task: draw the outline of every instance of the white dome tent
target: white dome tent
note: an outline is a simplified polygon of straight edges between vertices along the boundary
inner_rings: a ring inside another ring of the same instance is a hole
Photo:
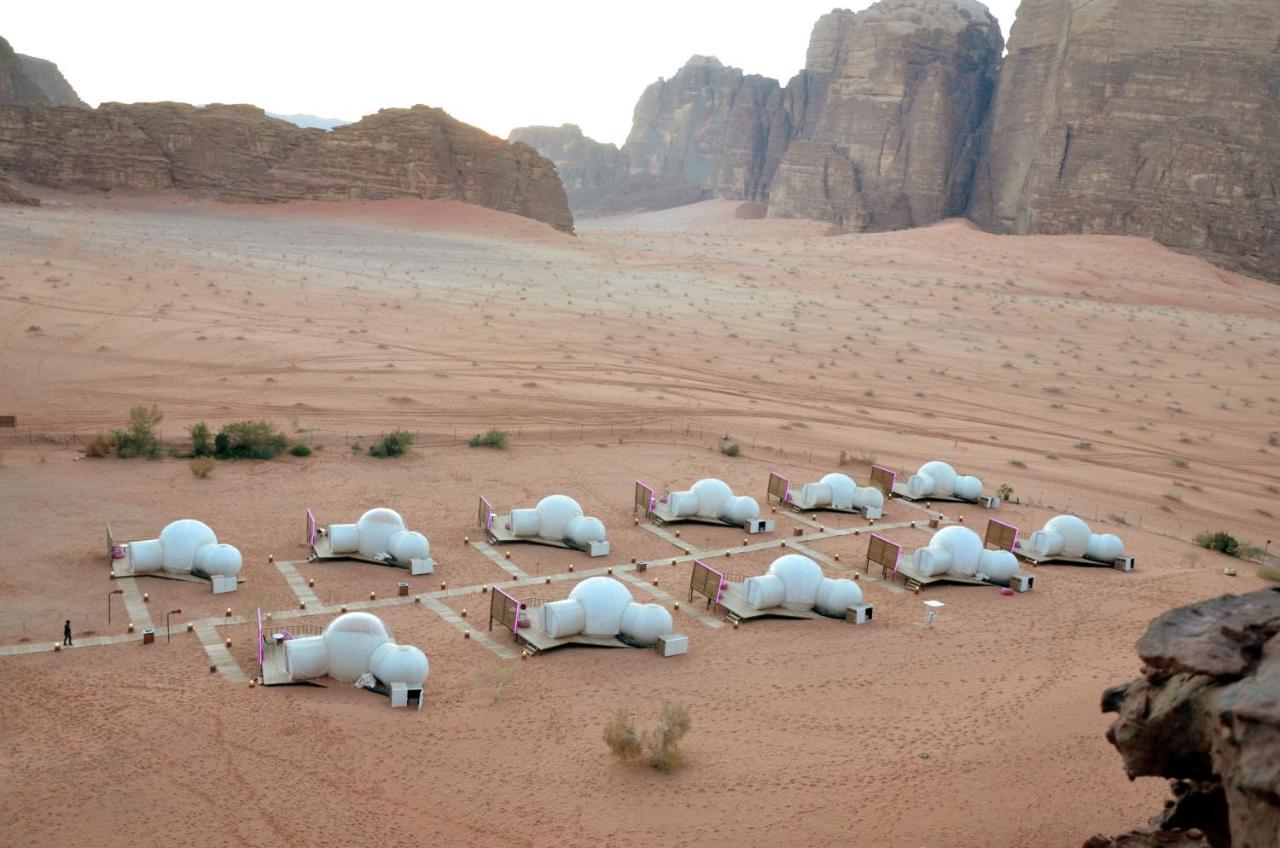
[[[400,514],[389,508],[381,507],[367,510],[356,523],[318,526],[311,510],[307,509],[307,535],[313,561],[339,560],[344,559],[361,561],[405,569],[413,575],[431,574],[436,564],[431,557],[429,540],[422,533],[409,530]]]
[[[193,519],[182,519],[166,525],[156,539],[122,542],[115,539],[108,523],[107,530],[112,577],[149,576],[209,581],[214,594],[236,591],[243,564],[242,554],[234,546],[219,542],[213,530],[203,522]]]
[[[260,614],[259,629],[261,646],[262,680],[265,685],[281,685],[302,682],[325,676],[391,696],[392,706],[422,705],[422,691],[429,674],[429,663],[425,654],[417,647],[396,643],[387,627],[378,617],[366,612],[346,612],[334,619],[317,634],[315,625],[283,625],[278,629],[264,629]]]
[[[514,509],[508,514],[498,514],[486,498],[480,497],[478,521],[491,543],[527,542],[582,551],[593,557],[606,556],[611,551],[604,524],[600,519],[586,515],[577,501],[565,495],[555,494],[542,498],[534,508]]]
[[[1065,514],[1049,519],[1041,530],[1034,532],[1018,550],[1019,555],[1036,564],[1050,564],[1059,563],[1079,565],[1097,565],[1110,566],[1123,571],[1131,571],[1133,567],[1133,557],[1127,556],[1123,541],[1115,534],[1094,534],[1086,522],[1077,516]]]
[[[884,493],[877,487],[859,487],[851,476],[837,472],[829,473],[816,482],[803,484],[798,491],[792,489],[790,480],[771,471],[769,480],[768,497],[777,499],[795,511],[812,511],[819,510],[859,514],[869,519],[880,519],[883,515]]]
[[[1008,551],[987,549],[982,538],[972,530],[962,525],[949,525],[937,531],[926,546],[914,550],[898,567],[896,573],[902,575],[911,589],[918,591],[924,586],[938,582],[983,585],[1008,586],[1019,592],[1028,591],[1034,586],[1034,578],[1020,570],[1016,556]]]
[[[896,487],[894,493],[913,501],[924,500],[962,502],[978,502],[983,495],[983,483],[978,477],[961,475],[950,465],[944,462],[936,460],[924,463],[915,474],[909,477],[905,485]]]
[[[552,601],[521,601],[496,586],[491,589],[490,630],[495,622],[512,632],[517,640],[534,653],[570,645],[657,648],[660,654],[667,657],[687,651],[687,638],[674,632],[674,623],[671,613],[659,603],[635,603],[628,588],[613,576],[592,576],[573,587],[568,598]]]
[[[797,554],[786,554],[774,560],[763,575],[751,576],[738,581],[701,561],[695,562],[691,580],[690,597],[696,592],[705,596],[709,607],[722,608],[729,619],[735,622],[765,617],[776,617],[808,619],[818,615],[864,624],[872,619],[872,605],[864,603],[862,589],[855,580],[827,578],[818,563],[809,557]]]
[[[774,522],[760,518],[760,506],[753,497],[735,495],[728,484],[718,479],[708,478],[696,482],[687,491],[673,491],[656,498],[653,489],[640,481],[636,481],[635,498],[635,511],[658,524],[689,522],[744,528],[750,535],[774,530]]]

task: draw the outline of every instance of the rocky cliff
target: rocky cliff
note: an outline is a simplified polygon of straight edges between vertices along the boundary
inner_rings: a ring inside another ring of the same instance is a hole
[[[1280,20],[1280,2],[1264,0],[1023,0],[1014,25],[970,214],[983,227],[1015,233],[1113,233],[1149,237],[1177,249],[1204,254],[1249,272],[1280,279]]]
[[[388,199],[409,197],[458,200],[541,220],[562,231],[572,231],[573,221],[554,165],[525,144],[510,144],[426,106],[385,110],[329,132],[302,128],[268,117],[257,107],[216,105],[200,107],[174,103],[108,104],[94,110],[30,106],[0,106],[0,172],[34,184],[67,189],[178,190],[192,195],[230,201]]]
[[[39,58],[18,54],[17,58],[26,77],[40,89],[49,105],[82,108],[89,108],[62,74],[55,63]]]
[[[1153,845],[1210,845],[1216,848],[1272,848],[1280,844],[1280,587],[1238,596],[1230,595],[1170,611],[1154,620],[1136,647],[1144,663],[1141,679],[1107,690],[1103,697],[1102,710],[1119,714],[1106,735],[1121,753],[1129,777],[1152,776],[1170,779],[1175,797],[1149,827],[1114,839],[1095,837],[1086,843],[1087,848]]]
[[[0,105],[49,105],[49,99],[37,84],[28,77],[23,62],[5,39],[0,38]]]
[[[997,21],[983,6],[971,0],[883,0],[856,14],[835,12],[819,21],[811,40],[807,70],[822,89],[801,129],[795,133],[769,189],[770,216],[800,216],[832,220],[857,229],[883,230],[923,225],[963,212],[968,202],[969,184],[978,159],[981,128],[994,91],[1003,43]]]

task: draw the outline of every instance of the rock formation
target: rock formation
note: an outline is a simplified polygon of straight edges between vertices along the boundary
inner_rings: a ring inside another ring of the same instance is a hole
[[[23,62],[6,40],[0,37],[0,105],[50,105],[49,99],[37,84],[28,77]]]
[[[554,163],[564,186],[570,207],[575,215],[629,211],[627,197],[636,189],[629,182],[625,155],[615,145],[602,143],[586,137],[577,125],[566,124],[559,127],[533,126],[516,128],[509,134],[508,141],[526,143]],[[635,208],[646,208],[643,200],[637,200]]]
[[[458,200],[541,220],[562,231],[572,231],[573,221],[554,165],[525,144],[510,144],[451,118],[444,111],[423,106],[386,110],[330,132],[301,128],[269,117],[257,107],[212,105],[203,108],[177,103],[125,104],[107,103],[95,110],[30,106],[0,106],[0,172],[34,184],[63,189],[179,190],[191,195],[229,201],[338,200],[422,198]]]
[[[1169,611],[1153,621],[1137,646],[1144,665],[1142,678],[1107,690],[1102,699],[1102,710],[1119,714],[1106,735],[1121,753],[1129,777],[1156,776],[1172,780],[1175,798],[1149,828],[1111,840],[1098,836],[1086,843],[1088,847],[1202,844],[1256,848],[1280,845],[1280,586],[1240,596],[1229,595]]]
[[[699,189],[707,195],[752,201],[765,196],[769,182],[790,136],[790,121],[782,106],[782,89],[777,81],[725,66],[714,57],[694,56],[669,80],[660,79],[646,89],[635,106],[632,130],[623,149],[631,172]]]
[[[39,58],[18,54],[18,58],[23,71],[28,79],[37,86],[44,95],[49,105],[82,108],[89,108],[62,74],[55,63]]]
[[[861,230],[884,230],[923,225],[963,212],[967,204],[970,180],[978,159],[980,131],[994,90],[1003,43],[998,24],[984,6],[972,0],[882,0],[858,14],[836,12],[821,19],[815,28],[808,55],[809,83],[824,89],[809,108],[811,114],[790,144],[769,189],[769,215],[825,218]]]
[[[1110,233],[1149,237],[1180,250],[1204,254],[1248,272],[1280,279],[1280,16],[1277,0],[1023,0],[1013,29],[970,214],[982,227],[1016,233]]]

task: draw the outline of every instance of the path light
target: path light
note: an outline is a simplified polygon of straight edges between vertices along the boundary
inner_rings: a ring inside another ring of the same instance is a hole
[[[545,578],[545,584],[550,585],[552,581],[550,577]]]
[[[54,652],[60,652],[61,650],[62,645],[59,643],[53,643],[53,648]]]
[[[340,607],[340,612],[345,614],[348,610],[347,606],[344,605]]]
[[[508,550],[504,552],[504,555],[506,559],[510,559],[511,557],[511,552]]]
[[[742,545],[746,547],[749,543],[749,540],[745,537],[742,541]]]
[[[469,630],[465,631],[464,632],[464,639],[470,639],[471,637],[471,633]]]
[[[370,592],[369,595],[369,599],[372,601],[376,599],[376,593],[374,592]]]
[[[441,592],[447,589],[447,582],[442,581],[440,585]],[[482,591],[487,591],[487,586],[483,587]]]
[[[659,582],[657,577],[653,577],[653,586],[657,586]]]
[[[299,604],[299,609],[306,609],[306,602],[304,601],[300,601]]]
[[[469,544],[469,536],[464,536],[464,544]]]
[[[675,530],[677,531],[674,531],[674,536],[679,539],[681,534],[679,530]]]
[[[181,609],[174,609],[166,612],[165,620],[166,632],[166,643],[171,642],[171,628],[169,619],[172,614],[181,614]],[[190,625],[188,625],[189,629]]]
[[[635,518],[634,520],[633,518],[634,526],[638,526],[639,522],[638,518]]]
[[[230,648],[232,645],[232,641],[229,637],[225,641],[225,647]]]
[[[463,608],[460,614],[462,618],[466,618],[467,614],[467,612],[466,608]]]
[[[129,622],[128,625],[128,631],[129,633],[133,633],[135,629],[133,622]]]
[[[308,580],[308,587],[313,588],[314,588],[315,582],[313,578],[309,579]]]
[[[575,571],[574,570],[574,567],[571,563],[568,567],[568,571],[571,572]]]
[[[108,622],[110,625],[111,619],[111,606],[112,596],[117,595],[122,595],[124,590],[122,589],[112,589],[108,595]]]
[[[232,616],[232,609],[230,608],[226,608],[224,617],[228,617],[228,618]]]
[[[675,610],[679,610],[680,606],[679,602],[678,601],[674,603],[673,607]]]
[[[144,592],[143,597],[144,602],[149,602],[149,593],[145,593]]]
[[[216,665],[211,664],[209,667],[209,672],[212,673],[216,673],[217,670]]]
[[[607,567],[607,572],[608,576],[613,574],[613,570],[610,566],[608,569]]]
[[[838,562],[840,559],[840,554],[836,554],[832,557],[835,559],[833,560]]]
[[[273,554],[269,554],[268,557],[268,561],[269,563],[273,563],[275,562]]]
[[[187,623],[186,627],[186,631],[189,633],[194,631],[194,624],[192,623]]]

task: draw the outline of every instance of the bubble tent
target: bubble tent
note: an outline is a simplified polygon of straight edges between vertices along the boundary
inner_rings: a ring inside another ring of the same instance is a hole
[[[1115,534],[1095,534],[1084,520],[1075,515],[1061,514],[1048,520],[1042,529],[1034,532],[1013,550],[1016,555],[1034,565],[1071,565],[1113,568],[1128,572],[1134,569],[1134,557],[1127,555],[1123,541]]]
[[[565,599],[519,598],[498,586],[491,587],[490,610],[488,627],[491,632],[495,625],[511,633],[515,641],[533,654],[568,646],[654,648],[662,638],[675,636],[673,616],[661,603],[637,603],[625,584],[610,576],[596,575],[577,583]]]
[[[762,575],[745,576],[722,572],[700,560],[696,561],[691,575],[689,601],[693,601],[695,593],[705,596],[707,607],[723,611],[726,618],[734,623],[763,618],[809,619],[824,617],[860,623],[871,620],[871,605],[864,602],[862,587],[855,580],[826,577],[819,563],[807,556],[792,553],[776,557]]]
[[[422,691],[431,670],[425,652],[414,646],[396,643],[384,622],[372,613],[360,611],[342,613],[324,626],[302,622],[286,622],[276,625],[259,610],[258,620],[260,680],[266,686],[307,684],[324,677],[389,696],[393,706],[422,706]]]
[[[576,500],[560,493],[544,497],[534,508],[514,509],[507,513],[499,514],[486,497],[480,496],[477,519],[479,528],[484,530],[490,543],[497,544],[523,542],[586,552],[591,557],[607,556],[610,552],[610,544],[607,540],[605,526],[600,519],[586,515]]]
[[[686,522],[740,528],[751,534],[773,532],[774,521],[760,518],[760,504],[751,496],[735,495],[726,482],[713,478],[698,480],[687,491],[669,491],[657,496],[653,488],[639,480],[635,481],[633,514],[644,517],[656,525]]]
[[[774,500],[796,512],[822,511],[861,515],[869,519],[882,519],[885,496],[881,489],[873,486],[861,487],[848,475],[838,472],[829,473],[816,482],[802,484],[798,489],[794,489],[789,479],[775,472],[770,472],[766,498],[767,502]]]
[[[214,594],[232,593],[243,580],[240,576],[244,561],[239,550],[231,545],[219,542],[215,533],[209,526],[195,519],[181,519],[165,525],[157,539],[126,541],[116,539],[110,524],[106,524],[108,559],[112,578],[147,577],[209,583]]]
[[[910,476],[905,483],[894,483],[892,495],[910,501],[977,503],[983,496],[983,482],[977,477],[958,474],[952,466],[943,461],[933,460],[923,464],[916,473]]]
[[[307,542],[310,552],[309,561],[353,560],[408,570],[413,575],[424,575],[434,572],[435,562],[431,557],[429,540],[423,534],[409,530],[400,514],[389,508],[379,507],[366,511],[356,523],[319,525],[310,509],[306,509],[307,527]]]
[[[951,524],[937,531],[926,545],[910,551],[902,551],[891,577],[901,577],[910,591],[918,592],[925,586],[938,583],[1008,587],[1017,592],[1030,591],[1034,586],[1034,577],[1020,570],[1015,555],[1004,548],[990,549],[986,541],[970,528],[959,524]]]

